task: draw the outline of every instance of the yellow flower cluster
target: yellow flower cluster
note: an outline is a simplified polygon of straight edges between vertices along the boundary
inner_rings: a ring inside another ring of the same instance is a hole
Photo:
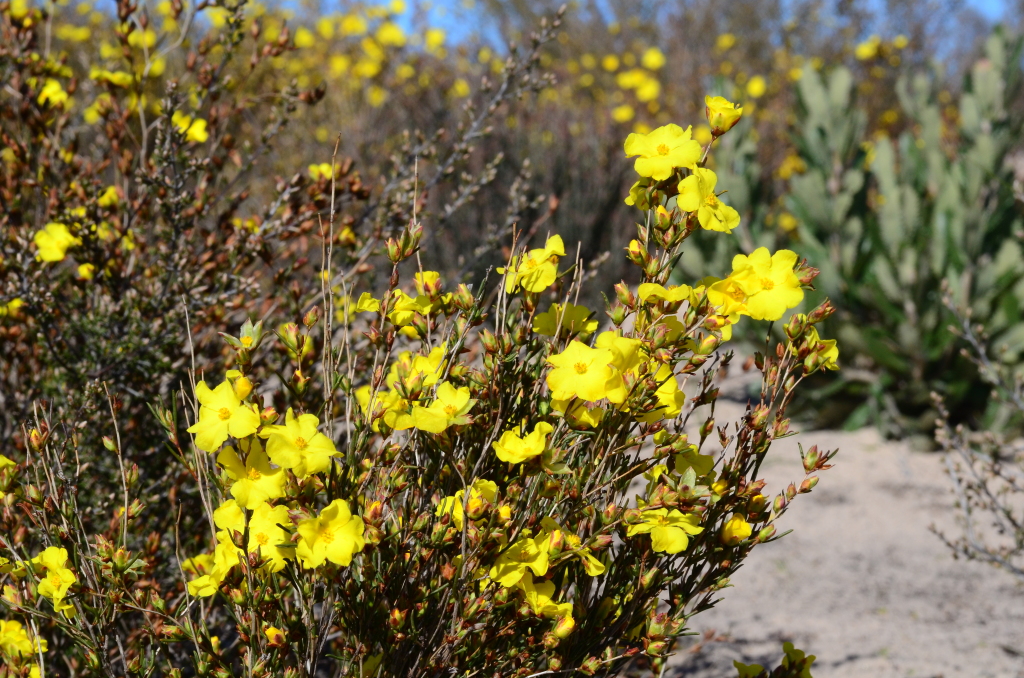
[[[289,561],[296,560],[305,568],[318,568],[328,561],[337,565],[347,566],[364,545],[362,519],[352,514],[346,501],[337,498],[317,514],[295,520],[287,502],[288,492],[309,477],[329,472],[338,452],[332,440],[318,430],[319,418],[309,413],[297,415],[289,407],[282,424],[270,424],[275,415],[270,412],[262,414],[251,400],[253,384],[238,371],[229,371],[227,379],[212,390],[201,380],[196,387],[196,397],[200,404],[198,421],[187,430],[195,435],[195,445],[205,452],[219,452],[217,462],[222,467],[233,498],[225,501],[213,512],[217,541],[213,554],[202,554],[189,559],[186,570],[197,576],[189,584],[190,594],[203,597],[215,595],[225,578],[240,564],[243,554],[252,554],[262,561],[261,571],[267,573],[279,572]],[[237,440],[237,446],[221,447],[231,438]],[[249,535],[245,544],[240,541],[242,535]]]

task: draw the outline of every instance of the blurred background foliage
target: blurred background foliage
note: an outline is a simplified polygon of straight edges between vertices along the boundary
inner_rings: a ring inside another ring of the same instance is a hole
[[[563,27],[531,56],[529,33],[561,3],[538,0],[251,4],[202,7],[194,16],[177,0],[108,4],[9,0],[0,4],[13,36],[31,30],[45,59],[35,72],[9,41],[0,57],[4,86],[32,97],[3,97],[4,257],[0,262],[0,348],[5,435],[14,436],[38,397],[55,399],[108,381],[135,406],[178,388],[189,362],[186,309],[199,361],[224,357],[211,329],[256,313],[273,326],[297,320],[315,299],[301,296],[319,267],[335,143],[338,147],[341,206],[334,244],[354,267],[415,209],[430,228],[423,246],[450,282],[477,276],[507,257],[511,225],[536,238],[557,231],[595,271],[606,291],[632,274],[610,252],[624,248],[633,229],[624,199],[632,176],[621,147],[624,135],[669,123],[692,124],[699,140],[711,138],[703,117],[703,94],[720,94],[744,105],[744,118],[714,152],[714,168],[743,220],[732,238],[707,239],[716,249],[689,251],[680,265],[687,276],[722,274],[733,255],[762,246],[792,248],[822,271],[817,287],[840,308],[826,332],[839,338],[845,370],[818,383],[802,410],[820,426],[878,424],[894,436],[928,431],[936,418],[929,391],[945,394],[953,420],[988,426],[1004,420],[953,335],[940,297],[945,286],[1014,362],[1022,346],[1021,155],[1020,23],[998,27],[957,0],[733,0],[570,2]],[[73,247],[61,262],[39,264],[33,234],[85,204],[91,221],[118,219],[121,237]],[[129,207],[116,216],[99,199],[109,184]],[[153,123],[164,118],[186,134],[182,144]],[[172,188],[190,193],[193,210],[161,193]],[[763,339],[741,325],[736,339],[754,348]],[[30,122],[28,104],[44,112]]]

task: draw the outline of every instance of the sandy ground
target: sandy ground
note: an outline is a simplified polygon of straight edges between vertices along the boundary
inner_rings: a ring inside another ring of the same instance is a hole
[[[708,635],[684,647],[673,661],[674,676],[736,676],[732,660],[776,666],[781,656],[781,642],[788,640],[817,657],[814,678],[867,677],[1024,677],[1024,588],[1006,573],[980,563],[956,560],[928,526],[955,532],[953,504],[939,454],[913,451],[903,443],[883,441],[873,429],[850,433],[825,431],[809,432],[779,442],[770,452],[763,471],[773,494],[790,481],[803,478],[796,443],[841,449],[834,468],[822,474],[821,481],[812,494],[799,497],[780,524],[793,532],[781,540],[756,549],[717,607],[691,620],[692,628]]]

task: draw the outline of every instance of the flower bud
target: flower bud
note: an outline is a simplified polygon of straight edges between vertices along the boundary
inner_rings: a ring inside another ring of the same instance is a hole
[[[700,435],[702,439],[706,438],[713,432],[714,428],[715,421],[713,417],[709,417],[700,427]]]
[[[627,258],[638,266],[644,266],[650,258],[645,246],[635,239],[630,241],[630,242],[626,249],[627,253]]]
[[[475,299],[469,287],[465,284],[460,284],[453,295],[453,304],[460,310],[467,312],[475,306]]]
[[[788,503],[787,499],[781,494],[775,498],[773,505],[773,509],[776,514],[781,513],[786,507]]]
[[[400,629],[404,625],[407,615],[407,611],[400,610],[396,608],[390,612],[389,619],[389,626],[394,629]]]
[[[797,277],[801,285],[810,285],[813,281],[820,273],[818,269],[808,266],[806,258],[794,268],[794,273]]]
[[[707,119],[714,137],[720,136],[734,127],[739,121],[742,115],[742,108],[720,96],[705,96]]]
[[[695,352],[700,355],[710,355],[721,343],[721,338],[712,334],[704,337],[700,342]]]
[[[635,308],[637,300],[635,294],[631,291],[626,283],[620,282],[614,286],[616,297],[621,304],[630,309]]]
[[[835,308],[827,298],[826,300],[809,314],[808,315],[808,322],[811,324],[815,324],[821,322],[831,316],[835,312]]]
[[[543,644],[546,649],[552,649],[556,648],[561,641],[556,635],[548,631],[541,640],[541,644]]]
[[[616,327],[621,326],[625,321],[627,314],[627,308],[621,304],[615,303],[607,310],[607,315]]]
[[[291,385],[295,393],[300,397],[304,395],[308,388],[310,378],[304,377],[300,369],[296,369],[293,374],[291,381]]]
[[[243,376],[236,379],[232,385],[232,387],[237,398],[241,400],[245,400],[253,390],[253,384],[247,377]]]
[[[646,571],[640,578],[640,587],[643,589],[649,588],[656,580],[660,575],[660,570],[657,568],[653,568]]]
[[[818,476],[814,476],[804,479],[801,484],[799,489],[799,493],[809,493],[815,487],[819,480]]]
[[[403,249],[399,241],[393,238],[388,238],[385,244],[386,253],[389,260],[394,264],[399,263],[403,258]]]
[[[774,525],[769,525],[764,528],[760,530],[757,537],[757,541],[760,543],[765,543],[772,539],[776,533],[776,529]]]
[[[567,616],[558,618],[552,632],[556,638],[563,639],[569,636],[575,628],[575,620],[570,616]]]

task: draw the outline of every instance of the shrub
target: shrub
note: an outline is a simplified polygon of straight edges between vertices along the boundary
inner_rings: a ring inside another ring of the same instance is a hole
[[[822,369],[836,369],[838,349],[815,328],[834,311],[828,303],[784,321],[785,341],[769,341],[753,363],[763,375],[761,393],[738,421],[715,422],[716,380],[733,356],[721,348],[742,316],[777,322],[800,303],[817,273],[788,250],[737,257],[728,276],[672,286],[667,279],[690,238],[713,237],[736,226],[736,215],[714,191],[715,175],[703,165],[714,140],[701,147],[686,129],[670,125],[625,140],[640,176],[629,198],[644,214],[626,253],[643,282],[636,288],[621,283],[604,311],[612,326],[602,332],[600,316],[576,302],[590,274],[556,234],[531,249],[529,235],[517,234],[498,280],[448,286],[419,262],[423,226],[415,217],[377,251],[391,269],[385,288],[371,288],[373,267],[360,258],[338,262],[330,235],[312,291],[321,302],[275,332],[246,320],[237,336],[226,335],[225,376],[197,375],[183,405],[153,405],[167,437],[166,473],[143,482],[119,431],[129,417],[110,396],[102,453],[82,435],[92,423],[58,420],[37,408],[24,460],[2,459],[3,649],[7,674],[144,675],[429,675],[469,672],[526,676],[547,670],[611,675],[630,665],[659,670],[692,616],[711,607],[754,546],[777,539],[775,524],[797,494],[811,492],[834,452],[802,451],[805,477],[770,499],[758,471],[774,439],[791,434],[787,408],[800,382]],[[734,125],[742,110],[721,98],[707,98],[709,122],[718,136]],[[324,230],[334,233],[333,202]]]
[[[945,462],[956,500],[957,516],[962,532],[957,538],[938,533],[955,555],[992,564],[1024,581],[1024,455],[1016,438],[999,431],[972,431],[962,425],[954,425],[940,395],[933,394],[939,415],[936,425],[936,439],[945,453]],[[946,303],[958,322],[952,329],[956,336],[967,344],[966,355],[977,366],[980,375],[993,387],[993,399],[1003,405],[1018,421],[1024,413],[1024,388],[1019,371],[1019,358],[1009,350],[992,350],[990,337],[986,336],[982,325],[973,323],[971,315],[959,309],[954,300],[947,296]]]
[[[1024,266],[1016,235],[1021,225],[1011,152],[1021,147],[1023,118],[1012,111],[1021,86],[1021,42],[996,31],[985,44],[985,54],[967,76],[957,108],[937,76],[902,77],[896,86],[901,112],[909,124],[901,135],[866,138],[867,115],[852,102],[853,76],[841,67],[825,79],[809,70],[800,82],[800,115],[795,127],[797,144],[807,172],[793,177],[786,205],[798,223],[794,248],[821,270],[820,293],[839,300],[842,311],[830,320],[829,331],[842,340],[852,367],[822,393],[819,408],[835,410],[837,390],[855,396],[847,402],[862,402],[858,409],[829,413],[847,418],[849,427],[875,421],[890,433],[919,433],[930,428],[935,417],[929,392],[942,392],[958,421],[982,422],[987,414],[987,387],[971,363],[960,356],[961,341],[945,330],[952,318],[942,302],[944,284],[960,306],[974,309],[973,322],[981,324],[992,339],[1016,345],[1024,329],[1019,310],[1024,289]]]

